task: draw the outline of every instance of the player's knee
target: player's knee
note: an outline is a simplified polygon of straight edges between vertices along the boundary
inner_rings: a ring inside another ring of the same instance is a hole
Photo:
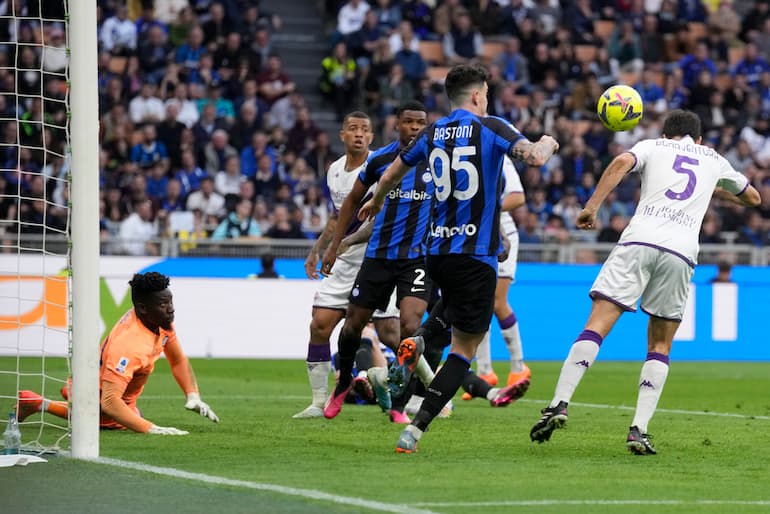
[[[328,341],[332,331],[333,327],[332,325],[324,320],[313,317],[313,318],[310,324],[310,330],[311,340],[314,341],[320,340],[323,341]]]

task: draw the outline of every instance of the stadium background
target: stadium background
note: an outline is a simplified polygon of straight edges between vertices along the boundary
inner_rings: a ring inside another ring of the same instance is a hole
[[[703,359],[729,358],[764,359],[757,307],[767,295],[770,225],[770,11],[769,2],[577,1],[432,2],[427,0],[362,2],[288,0],[283,2],[184,0],[99,1],[100,162],[102,254],[142,257],[122,270],[160,269],[181,284],[190,277],[207,277],[223,287],[214,297],[228,297],[229,278],[253,280],[274,257],[277,274],[292,281],[281,286],[251,285],[248,296],[226,314],[274,311],[271,295],[293,298],[285,317],[291,320],[290,344],[277,351],[232,351],[224,355],[301,358],[313,285],[302,281],[301,262],[329,215],[324,170],[342,152],[337,135],[340,115],[355,108],[368,112],[375,122],[375,146],[393,140],[393,111],[402,99],[420,98],[436,117],[447,111],[441,84],[448,65],[470,59],[490,66],[490,112],[514,122],[531,140],[550,132],[562,143],[562,152],[542,168],[519,168],[529,203],[515,212],[522,244],[519,276],[510,298],[521,319],[528,358],[559,359],[580,322],[591,277],[633,212],[638,192],[634,177],[625,181],[602,209],[598,231],[577,232],[573,220],[607,161],[641,138],[658,136],[662,117],[669,108],[688,107],[702,115],[707,143],[717,148],[763,192],[764,204],[756,211],[714,201],[701,233],[701,263],[731,262],[735,284],[712,286],[713,265],[698,270],[690,313],[678,338],[695,343],[675,346],[676,357]],[[14,145],[33,145],[41,140],[39,118],[56,119],[63,114],[58,103],[17,102],[7,92],[0,125],[5,173],[1,175],[0,234],[6,248],[13,248],[18,234],[25,245],[65,245],[51,229],[61,226],[68,192],[63,179],[70,167],[63,157],[42,162],[38,153]],[[645,99],[645,117],[633,132],[613,134],[602,128],[594,113],[594,100],[605,86],[618,82],[635,85]],[[21,23],[18,32],[4,22],[0,34],[25,44],[15,57],[18,67],[56,72],[64,63],[34,50],[37,37],[56,49],[64,45],[62,29],[51,23],[39,28]],[[210,238],[243,198],[253,200],[252,217],[262,235],[259,239]],[[42,90],[53,99],[63,95],[63,82],[51,74],[19,73],[18,93]],[[217,355],[216,345],[194,326],[185,341],[194,355]],[[636,344],[608,345],[607,358],[634,358],[644,350]],[[626,316],[614,338],[627,340],[644,316]],[[225,313],[197,306],[191,320],[221,320]],[[47,197],[44,223],[35,223],[34,198]],[[544,330],[533,321],[555,315],[563,321]],[[493,339],[493,358],[506,358],[497,331]],[[0,69],[6,92],[14,90],[14,76]],[[35,2],[19,2],[19,14],[32,16]],[[215,192],[201,194],[201,180],[211,176]],[[30,281],[31,297],[45,295],[43,284]],[[109,274],[103,278],[120,290],[126,281]],[[18,191],[28,197],[18,204],[10,197]],[[47,144],[65,145],[54,136]]]

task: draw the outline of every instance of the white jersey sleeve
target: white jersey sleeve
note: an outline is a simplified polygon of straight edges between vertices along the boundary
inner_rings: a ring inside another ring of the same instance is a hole
[[[523,187],[520,178],[512,160],[507,155],[503,160],[502,172],[505,180],[505,187],[503,193],[503,197],[515,192],[523,192]],[[510,235],[518,230],[510,212],[501,210],[500,217],[501,228],[504,234]]]
[[[635,213],[620,239],[619,244],[641,244],[659,248],[679,256],[694,266],[699,251],[698,238],[702,222],[716,186],[721,183],[730,192],[741,192],[748,184],[747,180],[733,169],[726,160],[711,148],[697,144],[688,136],[678,140],[662,138],[641,141],[628,150],[637,160],[631,171],[640,173],[641,182],[640,200]]]

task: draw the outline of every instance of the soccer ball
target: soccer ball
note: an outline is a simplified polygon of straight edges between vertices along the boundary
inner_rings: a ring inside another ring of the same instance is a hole
[[[636,90],[629,86],[623,85],[617,85],[609,87],[599,98],[597,105],[597,113],[600,120],[604,126],[613,131],[617,132],[630,130],[638,124],[643,114],[643,102],[640,96]]]

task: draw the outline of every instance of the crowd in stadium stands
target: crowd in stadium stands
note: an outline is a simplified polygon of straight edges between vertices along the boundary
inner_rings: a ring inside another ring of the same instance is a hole
[[[329,37],[328,55],[319,65],[318,89],[339,118],[352,109],[363,109],[375,120],[378,144],[392,140],[395,108],[406,99],[422,100],[435,118],[449,110],[441,87],[448,65],[480,60],[491,70],[489,113],[508,119],[532,140],[547,132],[561,142],[562,150],[543,168],[519,168],[529,203],[515,213],[522,243],[565,242],[578,237],[615,242],[632,213],[639,193],[637,180],[629,177],[612,195],[602,213],[597,234],[573,231],[575,218],[608,160],[640,139],[659,136],[663,114],[677,106],[698,112],[704,123],[704,141],[718,150],[759,189],[766,201],[756,212],[715,201],[705,220],[701,240],[706,243],[733,242],[761,246],[770,242],[770,1],[644,0],[382,0],[326,0],[324,5]],[[174,235],[188,242],[199,238],[315,238],[329,217],[324,171],[336,157],[329,140],[338,136],[319,129],[291,77],[283,71],[283,57],[274,51],[271,40],[283,22],[255,0],[98,0],[101,225],[106,253],[157,254],[156,236]],[[13,196],[21,190],[26,199],[18,203],[7,195],[0,201],[0,237],[16,231],[13,220],[20,219],[23,232],[42,232],[44,226],[64,229],[67,198],[65,136],[66,53],[63,25],[26,18],[17,24],[0,23],[0,95],[1,189]],[[636,130],[614,134],[601,127],[594,112],[596,99],[606,86],[620,82],[634,85],[645,100],[645,115]],[[15,1],[16,15],[35,17],[40,0]],[[10,2],[0,2],[0,15],[8,13]]]

